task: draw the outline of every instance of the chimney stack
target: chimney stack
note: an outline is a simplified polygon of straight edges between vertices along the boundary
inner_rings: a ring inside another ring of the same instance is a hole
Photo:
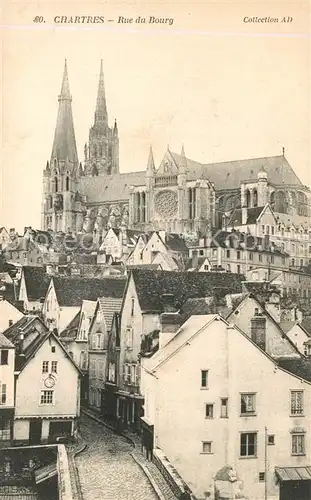
[[[251,337],[254,342],[263,350],[265,351],[266,349],[266,316],[256,315],[251,320]]]

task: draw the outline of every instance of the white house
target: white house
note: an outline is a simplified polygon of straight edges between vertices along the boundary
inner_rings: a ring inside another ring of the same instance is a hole
[[[16,354],[16,384],[14,430],[14,443],[24,443],[35,444],[53,441],[60,436],[72,436],[76,432],[78,419],[80,414],[80,372],[57,337],[51,332],[39,335],[31,342],[24,346],[24,342],[27,338],[21,337],[15,340]]]
[[[164,453],[199,500],[209,498],[234,498],[258,500],[282,500],[295,499],[306,500],[310,498],[311,477],[310,473],[311,457],[311,370],[305,359],[291,359],[275,361],[238,328],[230,325],[218,315],[193,316],[176,332],[174,323],[169,327],[170,316],[161,318],[165,328],[159,333],[164,335],[161,348],[150,358],[142,358],[141,375],[141,390],[145,397],[143,423],[153,437],[153,445]]]
[[[5,331],[8,327],[12,325],[22,318],[24,316],[22,312],[20,311],[9,302],[8,301],[3,299],[3,297],[0,297],[0,332],[1,332]]]
[[[39,267],[23,266],[21,273],[21,278],[19,290],[19,301],[23,302],[25,311],[30,312],[34,311],[37,312],[41,312],[43,304],[44,299],[48,289],[49,283],[50,285],[51,276],[47,274],[45,268]]]
[[[13,435],[14,409],[14,376],[15,354],[14,345],[0,332],[0,447],[10,445],[12,440]]]
[[[280,325],[282,329],[297,348],[301,354],[307,356],[311,356],[310,343],[310,336],[308,332],[307,332],[299,321],[288,321],[286,322],[281,322]]]

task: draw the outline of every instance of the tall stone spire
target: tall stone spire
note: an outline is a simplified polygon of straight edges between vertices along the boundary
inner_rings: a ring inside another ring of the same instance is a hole
[[[97,97],[95,115],[95,125],[99,122],[108,122],[107,110],[105,92],[104,79],[103,64],[103,60],[101,59],[100,71]]]
[[[147,168],[147,173],[150,175],[154,175],[155,171],[155,164],[154,159],[152,146],[150,145],[149,155],[148,159]]]
[[[59,162],[65,162],[73,165],[74,167],[78,162],[78,157],[76,143],[73,120],[71,103],[72,99],[70,93],[67,66],[67,62],[65,59],[65,63],[63,77],[60,95],[58,96],[59,106],[52,150],[51,157],[51,165],[56,160]]]

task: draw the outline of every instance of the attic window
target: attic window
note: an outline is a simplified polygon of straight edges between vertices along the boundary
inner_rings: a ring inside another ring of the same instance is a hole
[[[235,315],[238,315],[239,313],[239,311],[237,309],[235,312]]]
[[[51,352],[54,353],[55,353],[55,346],[52,346],[51,348]]]

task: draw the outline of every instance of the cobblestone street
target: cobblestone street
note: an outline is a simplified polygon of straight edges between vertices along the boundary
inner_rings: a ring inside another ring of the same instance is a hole
[[[81,487],[84,500],[157,500],[157,496],[144,473],[135,462],[130,454],[132,447],[130,443],[124,438],[117,435],[104,426],[99,424],[83,414],[81,421],[81,432],[83,439],[87,444],[87,448],[83,453],[76,457],[76,464],[78,469]]]

